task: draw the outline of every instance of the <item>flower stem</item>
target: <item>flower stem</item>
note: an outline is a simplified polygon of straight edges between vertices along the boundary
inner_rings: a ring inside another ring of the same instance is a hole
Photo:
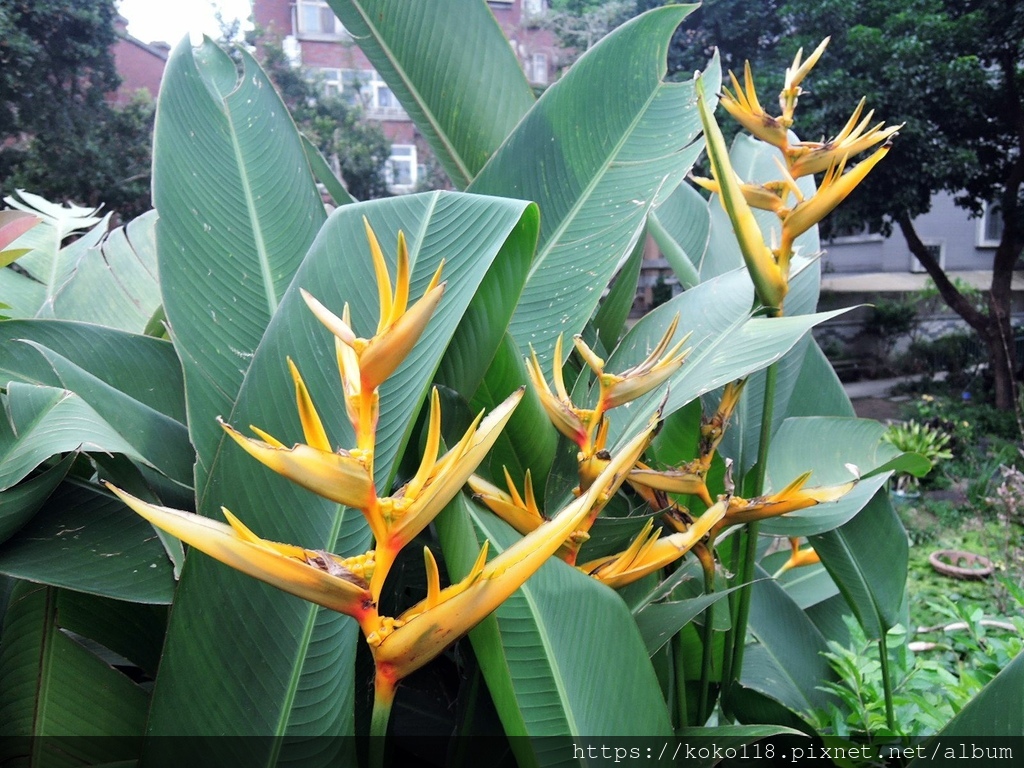
[[[749,617],[753,578],[757,549],[759,522],[753,522],[748,524],[745,536],[746,540],[738,580],[742,585],[737,603],[736,618],[732,631],[732,652],[728,679],[723,678],[723,686],[740,679],[742,672],[747,625]],[[762,495],[764,490],[768,452],[774,415],[774,405],[778,373],[778,361],[769,366],[766,373],[761,425],[757,461],[754,467],[754,476],[750,492],[751,498]]]
[[[714,605],[707,606],[703,613],[704,623],[702,634],[702,661],[698,703],[697,719],[694,725],[702,726],[706,723],[709,716],[710,682],[713,664],[714,646],[714,623],[713,619]],[[708,595],[712,594],[715,590],[714,550],[709,545],[706,556],[701,558],[704,574],[704,592]]]
[[[894,712],[894,705],[891,674],[890,673],[889,657],[886,637],[886,633],[883,628],[879,642],[879,656],[882,678],[886,712],[886,717],[887,725],[890,731],[895,732],[896,726]]]
[[[375,692],[369,734],[369,768],[382,768],[385,764],[385,756],[386,738],[391,709],[393,704],[397,683],[381,673],[378,669],[375,679]]]

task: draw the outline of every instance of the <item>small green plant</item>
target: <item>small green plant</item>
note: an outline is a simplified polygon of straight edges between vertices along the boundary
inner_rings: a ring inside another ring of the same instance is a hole
[[[904,423],[891,425],[882,438],[902,451],[917,453],[929,460],[934,467],[939,461],[951,459],[953,456],[949,448],[952,435],[936,427],[911,420]],[[901,474],[897,477],[896,486],[897,492],[905,492],[916,491],[919,482],[917,477],[907,474]]]
[[[908,642],[910,637],[904,627],[896,626],[886,634],[892,678],[896,728],[889,728],[886,722],[882,669],[875,647],[878,641],[867,637],[861,627],[852,619],[846,619],[850,635],[847,645],[829,640],[829,650],[825,655],[840,680],[826,683],[821,687],[837,698],[827,709],[813,713],[816,728],[821,732],[863,743],[876,745],[890,740],[933,735],[974,697],[978,691],[1014,658],[1024,646],[1024,619],[1017,616],[1010,620],[986,618],[984,610],[975,603],[954,602],[943,596],[929,607],[949,621],[918,631],[938,635],[936,640]],[[1022,590],[1017,590],[1018,608]]]

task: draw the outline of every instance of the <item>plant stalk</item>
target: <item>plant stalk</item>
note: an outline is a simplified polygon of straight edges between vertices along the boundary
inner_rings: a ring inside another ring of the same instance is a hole
[[[375,687],[374,698],[369,735],[369,768],[384,768],[385,758],[386,738],[390,715],[394,699],[397,683],[389,678],[381,674],[379,668],[375,677]]]
[[[707,606],[703,613],[704,621],[702,636],[702,662],[697,714],[697,719],[694,725],[703,726],[709,717],[710,679],[713,665],[714,643],[713,615],[714,605]],[[704,593],[710,595],[715,591],[714,551],[709,545],[706,557],[701,558],[704,574]]]
[[[891,732],[895,732],[896,728],[894,709],[894,703],[888,651],[886,636],[886,632],[882,631],[879,643],[879,653],[884,695],[885,701],[887,726]]]
[[[745,547],[738,580],[742,585],[737,604],[736,619],[731,631],[732,635],[731,641],[732,649],[728,678],[723,677],[723,686],[741,677],[745,647],[745,641],[752,594],[752,582],[756,557],[759,522],[752,522],[747,526]],[[766,373],[761,425],[757,460],[750,496],[755,497],[762,495],[764,491],[768,453],[771,436],[778,371],[778,361],[769,366]]]

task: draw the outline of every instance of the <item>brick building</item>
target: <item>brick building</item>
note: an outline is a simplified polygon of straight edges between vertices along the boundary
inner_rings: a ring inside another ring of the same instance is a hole
[[[319,77],[326,92],[363,107],[366,118],[378,123],[393,146],[387,167],[391,191],[399,193],[413,191],[424,178],[428,150],[426,144],[390,90],[337,18],[325,0],[254,0],[253,12],[256,25],[281,41],[285,51],[293,60]],[[491,0],[488,4],[517,55],[530,82],[538,88],[546,86],[554,76],[558,65],[558,48],[553,34],[538,23],[546,8],[546,0]]]
[[[122,80],[121,84],[117,90],[109,96],[109,101],[116,105],[125,105],[140,91],[147,91],[151,98],[155,101],[159,91],[160,84],[170,51],[170,46],[163,42],[145,43],[127,33],[128,20],[119,15],[114,22],[118,39],[113,48],[116,69]]]

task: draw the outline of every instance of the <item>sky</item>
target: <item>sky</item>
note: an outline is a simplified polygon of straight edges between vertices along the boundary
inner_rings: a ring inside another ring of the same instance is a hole
[[[186,34],[197,31],[216,38],[220,31],[215,16],[215,5],[220,8],[226,21],[236,18],[244,20],[251,14],[250,0],[177,0],[171,3],[154,0],[119,0],[118,6],[120,14],[128,19],[128,33],[146,43],[161,40],[175,46]]]

